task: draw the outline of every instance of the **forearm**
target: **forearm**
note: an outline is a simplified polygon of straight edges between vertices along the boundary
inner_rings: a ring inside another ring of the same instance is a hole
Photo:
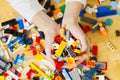
[[[14,9],[20,13],[20,15],[21,15],[28,20],[28,21],[33,23],[41,29],[42,31],[46,31],[47,33],[47,30],[51,27],[53,27],[57,25],[55,22],[50,19],[50,16],[49,18],[43,10],[46,10],[39,4],[38,0],[8,0],[8,1]]]
[[[85,6],[86,2],[86,0],[67,0],[66,5],[66,7],[64,15],[63,22],[65,22],[69,21],[71,23],[78,22],[79,12],[80,14],[81,9]]]
[[[33,24],[34,24],[40,28],[41,30],[45,32],[46,33],[51,31],[48,30],[55,29],[56,29],[56,31],[59,29],[59,25],[52,20],[44,11],[40,11],[35,15],[33,16],[32,20]],[[53,33],[53,31],[50,32]]]

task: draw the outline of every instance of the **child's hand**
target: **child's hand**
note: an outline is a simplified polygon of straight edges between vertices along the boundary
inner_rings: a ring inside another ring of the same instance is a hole
[[[87,58],[87,54],[89,53],[90,47],[89,41],[87,37],[84,33],[80,27],[78,23],[78,20],[79,14],[84,5],[80,2],[75,1],[71,1],[71,2],[66,3],[66,9],[65,10],[63,19],[62,24],[63,26],[66,25],[66,29],[70,31],[74,37],[80,40],[82,47],[81,49],[83,53],[82,55],[75,57],[76,62],[75,66],[79,64]]]
[[[57,28],[51,27],[51,28],[47,30],[49,31],[45,31],[45,50],[47,54],[46,57],[47,61],[48,60],[54,65],[55,65],[54,62],[54,61],[51,55],[51,48],[54,41],[55,36],[57,36],[57,31],[58,33]],[[57,25],[57,27],[58,27],[58,26]]]
[[[87,57],[87,53],[88,54],[90,50],[90,46],[89,41],[87,37],[84,33],[80,27],[78,23],[67,23],[66,25],[66,29],[70,31],[74,37],[80,40],[82,48],[81,46],[82,53],[83,51],[82,55],[78,56],[75,57],[75,62],[76,62],[74,66],[73,67],[77,66],[79,64],[84,61]],[[64,67],[69,68],[71,67],[67,65],[63,65],[65,66]],[[65,24],[64,21],[63,23]]]
[[[54,66],[54,62],[51,56],[51,52],[52,44],[54,41],[55,35],[56,37],[59,31],[60,27],[57,23],[55,23],[49,16],[48,17],[44,11],[41,11],[35,15],[32,20],[33,23],[38,26],[39,29],[44,32],[45,36],[45,44],[46,58],[53,63]]]

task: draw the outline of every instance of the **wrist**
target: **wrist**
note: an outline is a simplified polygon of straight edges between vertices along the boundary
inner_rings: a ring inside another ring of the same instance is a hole
[[[73,18],[68,17],[64,17],[62,22],[62,26],[67,26],[74,25],[78,24],[78,18],[71,17]]]

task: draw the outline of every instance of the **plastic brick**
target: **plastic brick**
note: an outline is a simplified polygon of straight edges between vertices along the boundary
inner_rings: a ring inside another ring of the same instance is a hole
[[[115,10],[108,10],[110,11],[96,13],[96,17],[98,18],[108,16],[116,15],[117,13],[117,11]]]
[[[24,28],[24,23],[22,19],[17,21],[19,25],[20,30],[23,30]]]
[[[97,22],[97,20],[86,17],[81,17],[81,20],[88,23],[92,24],[96,24]]]
[[[118,3],[114,1],[111,1],[110,5],[114,8],[117,8],[118,7]]]
[[[98,7],[97,9],[99,14],[99,12],[104,12],[109,11],[109,8],[106,6],[101,6],[103,7]]]

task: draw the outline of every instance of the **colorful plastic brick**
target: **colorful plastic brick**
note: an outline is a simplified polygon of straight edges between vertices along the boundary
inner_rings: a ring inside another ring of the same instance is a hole
[[[85,13],[82,9],[79,15],[80,17],[84,16]]]
[[[0,76],[0,80],[5,80],[5,77],[4,76]]]
[[[114,1],[111,1],[110,4],[113,8],[117,8],[118,7],[118,3]]]
[[[22,38],[18,37],[13,40],[11,41],[10,42],[8,45],[9,50],[13,53],[14,53],[22,49],[25,45],[23,41],[22,42]]]
[[[113,7],[109,5],[107,6],[109,10]]]
[[[60,44],[63,39],[62,37],[58,36],[56,36],[54,40],[55,42]]]
[[[21,77],[21,73],[19,72],[14,68],[10,68],[9,70],[14,74],[19,77]]]
[[[94,26],[97,22],[97,20],[86,17],[81,17],[81,21],[88,22],[86,23],[94,24]]]
[[[65,50],[68,52],[69,56],[73,57],[77,56],[76,55],[72,49],[73,48],[69,47]]]
[[[97,45],[93,45],[92,48],[92,54],[96,56],[97,56],[98,52],[98,46]]]
[[[19,56],[21,55],[17,54],[15,60],[14,59],[14,64],[17,64],[17,62],[19,58]]]
[[[22,54],[19,58],[17,62],[18,65],[22,65],[24,61],[25,57],[24,59],[25,54]]]
[[[63,51],[67,44],[65,41],[62,41],[60,44],[58,49],[56,50],[55,55],[58,59],[62,54]]]
[[[57,76],[56,75],[55,80],[63,80],[61,76]]]
[[[39,43],[40,43],[41,38],[40,37],[36,37],[36,42]]]
[[[53,65],[50,61],[43,59],[41,61],[40,67],[42,65],[46,67],[48,67],[46,68],[52,72],[54,72],[55,68],[55,66],[53,66]],[[46,72],[46,69],[42,69],[45,70]]]
[[[105,23],[106,26],[111,26],[113,24],[113,20],[111,19],[106,19],[104,23]]]
[[[89,26],[86,26],[81,29],[86,33],[90,31],[91,30]]]
[[[100,69],[103,70],[107,70],[107,62],[98,62],[96,63],[100,65]]]
[[[66,80],[72,80],[72,79],[67,70],[66,69],[62,69],[62,73],[65,79]]]
[[[0,31],[0,39],[3,35],[1,29]]]
[[[45,58],[44,57],[42,54],[37,53],[37,55],[35,55],[35,59],[37,60],[41,60]]]
[[[43,71],[42,73],[42,69],[41,71],[37,66],[32,63],[30,63],[30,67],[36,71],[45,78],[48,78],[46,79],[51,80]]]
[[[23,19],[21,19],[17,21],[19,26],[19,29],[22,30],[24,29],[24,23]]]
[[[65,33],[65,37],[66,41],[69,41],[70,39],[70,31],[66,30]]]
[[[117,11],[115,10],[108,10],[110,11],[100,12],[96,13],[96,17],[98,18],[108,16],[116,15],[117,13]]]
[[[13,36],[11,34],[10,36],[9,34],[8,39],[6,43],[7,44],[10,42]]]
[[[101,35],[106,35],[107,33],[107,32],[104,25],[101,23],[99,23],[99,30]]]
[[[55,10],[55,6],[54,5],[50,5],[50,9],[51,11]]]
[[[58,60],[54,60],[56,68],[56,70],[59,70],[57,71],[61,70],[63,65],[64,65],[64,61],[59,61],[58,63]]]
[[[105,77],[105,75],[96,75],[96,80],[106,80]]]
[[[2,71],[7,71],[8,70],[12,67],[12,63],[10,62],[6,62],[0,58],[0,69],[4,70]]]
[[[13,78],[16,80],[19,80],[19,77],[9,70],[5,71]]]
[[[53,0],[57,3],[59,3],[61,1],[59,0]]]
[[[96,71],[100,69],[100,65],[95,65],[97,66],[93,68],[86,73],[82,76],[83,80],[91,80]]]
[[[14,62],[15,66],[16,64],[21,65],[22,65],[24,61],[24,54],[21,55],[21,56],[18,54],[17,54],[15,59]]]
[[[116,50],[116,49],[110,41],[108,43],[107,41],[107,46],[112,52]]]
[[[85,8],[85,12],[86,12],[90,14],[92,14],[93,10],[88,4]]]
[[[60,7],[61,12],[64,14],[65,9],[66,5],[64,5]]]
[[[73,47],[77,47],[79,43],[77,42],[79,41],[74,41],[72,44]]]
[[[58,8],[53,11],[54,16],[57,16],[58,13],[62,11]]]
[[[1,41],[2,43],[6,43],[8,39],[8,37],[7,36],[3,36],[2,38],[1,36]]]
[[[102,7],[98,7],[97,10],[98,12],[97,13],[109,11],[109,8],[106,6],[100,6]]]
[[[33,80],[40,80],[40,78],[38,77],[33,77]]]
[[[118,16],[120,16],[120,10],[118,10]]]
[[[72,79],[73,80],[82,80],[80,76],[78,75],[80,75],[80,71],[75,68],[76,69],[74,69],[71,71],[69,73]]]
[[[96,64],[96,62],[92,61],[87,61],[86,64],[86,66],[90,68],[94,68]]]
[[[17,24],[17,23],[16,19],[13,19],[9,20],[4,22],[3,21],[1,25],[3,26],[8,25],[12,26]]]
[[[104,2],[106,1],[104,0],[98,0],[99,5]]]
[[[18,29],[17,25],[14,25],[10,27],[12,28],[10,29],[14,30],[18,30]]]
[[[69,57],[66,59],[66,63],[67,62],[69,66],[74,66],[75,65],[75,61],[73,57]]]
[[[81,54],[82,51],[79,49],[74,49],[74,53]]]
[[[95,5],[92,7],[94,13],[97,13],[98,12],[97,7],[99,6]]]
[[[98,30],[99,28],[98,23],[96,23],[91,29],[92,32],[94,32]]]
[[[117,37],[120,36],[120,31],[118,30],[115,31]]]
[[[36,71],[31,69],[26,73],[28,80],[32,78],[34,74],[35,76],[36,72]]]

